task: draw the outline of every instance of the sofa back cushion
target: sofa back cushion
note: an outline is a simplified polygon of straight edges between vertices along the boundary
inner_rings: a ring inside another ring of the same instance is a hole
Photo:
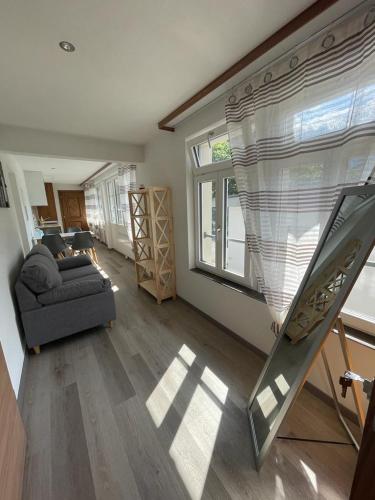
[[[26,257],[26,259],[27,259],[34,255],[42,255],[50,260],[53,264],[56,269],[58,269],[58,265],[54,257],[51,252],[46,245],[40,244],[36,244],[31,250]]]
[[[39,303],[45,305],[49,305],[76,299],[105,292],[111,289],[111,283],[109,279],[105,279],[100,275],[98,276],[94,276],[90,279],[79,281],[81,280],[75,280],[64,283],[62,285],[44,293],[39,295],[38,298]]]
[[[30,290],[37,294],[45,292],[62,284],[62,278],[54,262],[47,256],[40,254],[33,254],[27,258],[22,267],[21,272],[21,279],[24,284],[29,287]]]

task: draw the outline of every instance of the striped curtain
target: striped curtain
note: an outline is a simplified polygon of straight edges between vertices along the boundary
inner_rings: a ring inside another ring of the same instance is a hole
[[[97,223],[98,211],[98,206],[96,189],[94,184],[85,184],[84,187],[85,204],[87,221],[90,228],[93,232]]]
[[[264,294],[275,320],[281,324],[309,263],[342,187],[364,183],[372,177],[375,161],[375,9],[360,12],[311,39],[302,46],[235,88],[229,97],[226,106],[226,116],[232,153],[232,158],[246,230],[246,236],[254,286]]]
[[[126,229],[129,240],[132,241],[132,235],[128,194],[129,191],[136,189],[136,165],[131,165],[127,166],[120,166],[118,169],[118,180],[119,192],[120,208],[123,214],[124,225]]]

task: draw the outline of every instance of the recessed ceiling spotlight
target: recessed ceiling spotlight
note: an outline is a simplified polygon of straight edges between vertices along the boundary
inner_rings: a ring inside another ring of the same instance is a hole
[[[65,51],[68,52],[74,52],[75,50],[75,46],[71,43],[67,41],[61,41],[59,44],[60,48]]]

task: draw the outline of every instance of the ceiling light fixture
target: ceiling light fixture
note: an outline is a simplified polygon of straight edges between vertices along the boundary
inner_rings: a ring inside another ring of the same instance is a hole
[[[60,48],[65,51],[68,52],[74,52],[75,50],[75,46],[71,43],[67,41],[61,41],[59,44]]]

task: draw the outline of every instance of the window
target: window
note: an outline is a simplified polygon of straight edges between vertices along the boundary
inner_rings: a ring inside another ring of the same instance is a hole
[[[226,271],[234,273],[240,276],[244,276],[245,250],[245,229],[236,182],[234,177],[225,177],[224,182],[224,235],[223,233],[224,243],[223,247],[224,253],[223,265]]]
[[[208,165],[231,159],[229,140],[227,132],[216,136],[214,132],[209,132],[205,140],[191,147],[194,155],[194,160],[197,167]]]
[[[231,160],[228,134],[224,126],[187,143],[189,153],[193,163],[194,187],[195,198],[194,203],[195,209],[196,267],[250,287],[249,272],[249,260],[246,255],[245,232],[244,222],[238,192]]]
[[[374,310],[375,296],[375,248],[370,255],[359,276],[342,310],[341,315],[345,324],[351,327],[375,336],[375,314]]]
[[[113,224],[124,225],[123,214],[120,203],[119,188],[118,181],[116,177],[107,181],[108,204],[110,221]]]
[[[216,260],[216,180],[207,180],[205,181],[199,181],[198,185],[199,207],[200,228],[199,243],[200,256],[202,263],[212,266],[215,266]]]
[[[293,127],[295,140],[307,141],[321,137],[344,130],[350,126],[355,126],[375,121],[375,85],[371,84],[361,88],[361,87],[342,93],[323,102],[316,103],[308,108],[294,115]],[[375,314],[374,310],[375,296],[375,249],[371,254],[346,301],[341,313],[344,323],[348,326],[375,336]],[[357,155],[349,159],[349,168],[346,182],[356,182],[359,172],[365,171],[366,165],[373,166],[375,161],[374,155],[370,155],[366,149],[362,152],[358,146]],[[303,169],[298,165],[299,176],[304,182],[307,180],[313,185],[315,181],[319,184],[319,179],[325,169],[319,165],[309,165]],[[296,184],[298,188],[298,178]]]
[[[371,121],[375,119],[375,85],[369,85],[367,87],[356,89],[318,104],[298,113],[294,117],[294,132],[296,140],[309,140],[320,136],[329,134],[347,128],[348,124],[357,125]],[[353,103],[355,101],[355,110],[352,115]]]

